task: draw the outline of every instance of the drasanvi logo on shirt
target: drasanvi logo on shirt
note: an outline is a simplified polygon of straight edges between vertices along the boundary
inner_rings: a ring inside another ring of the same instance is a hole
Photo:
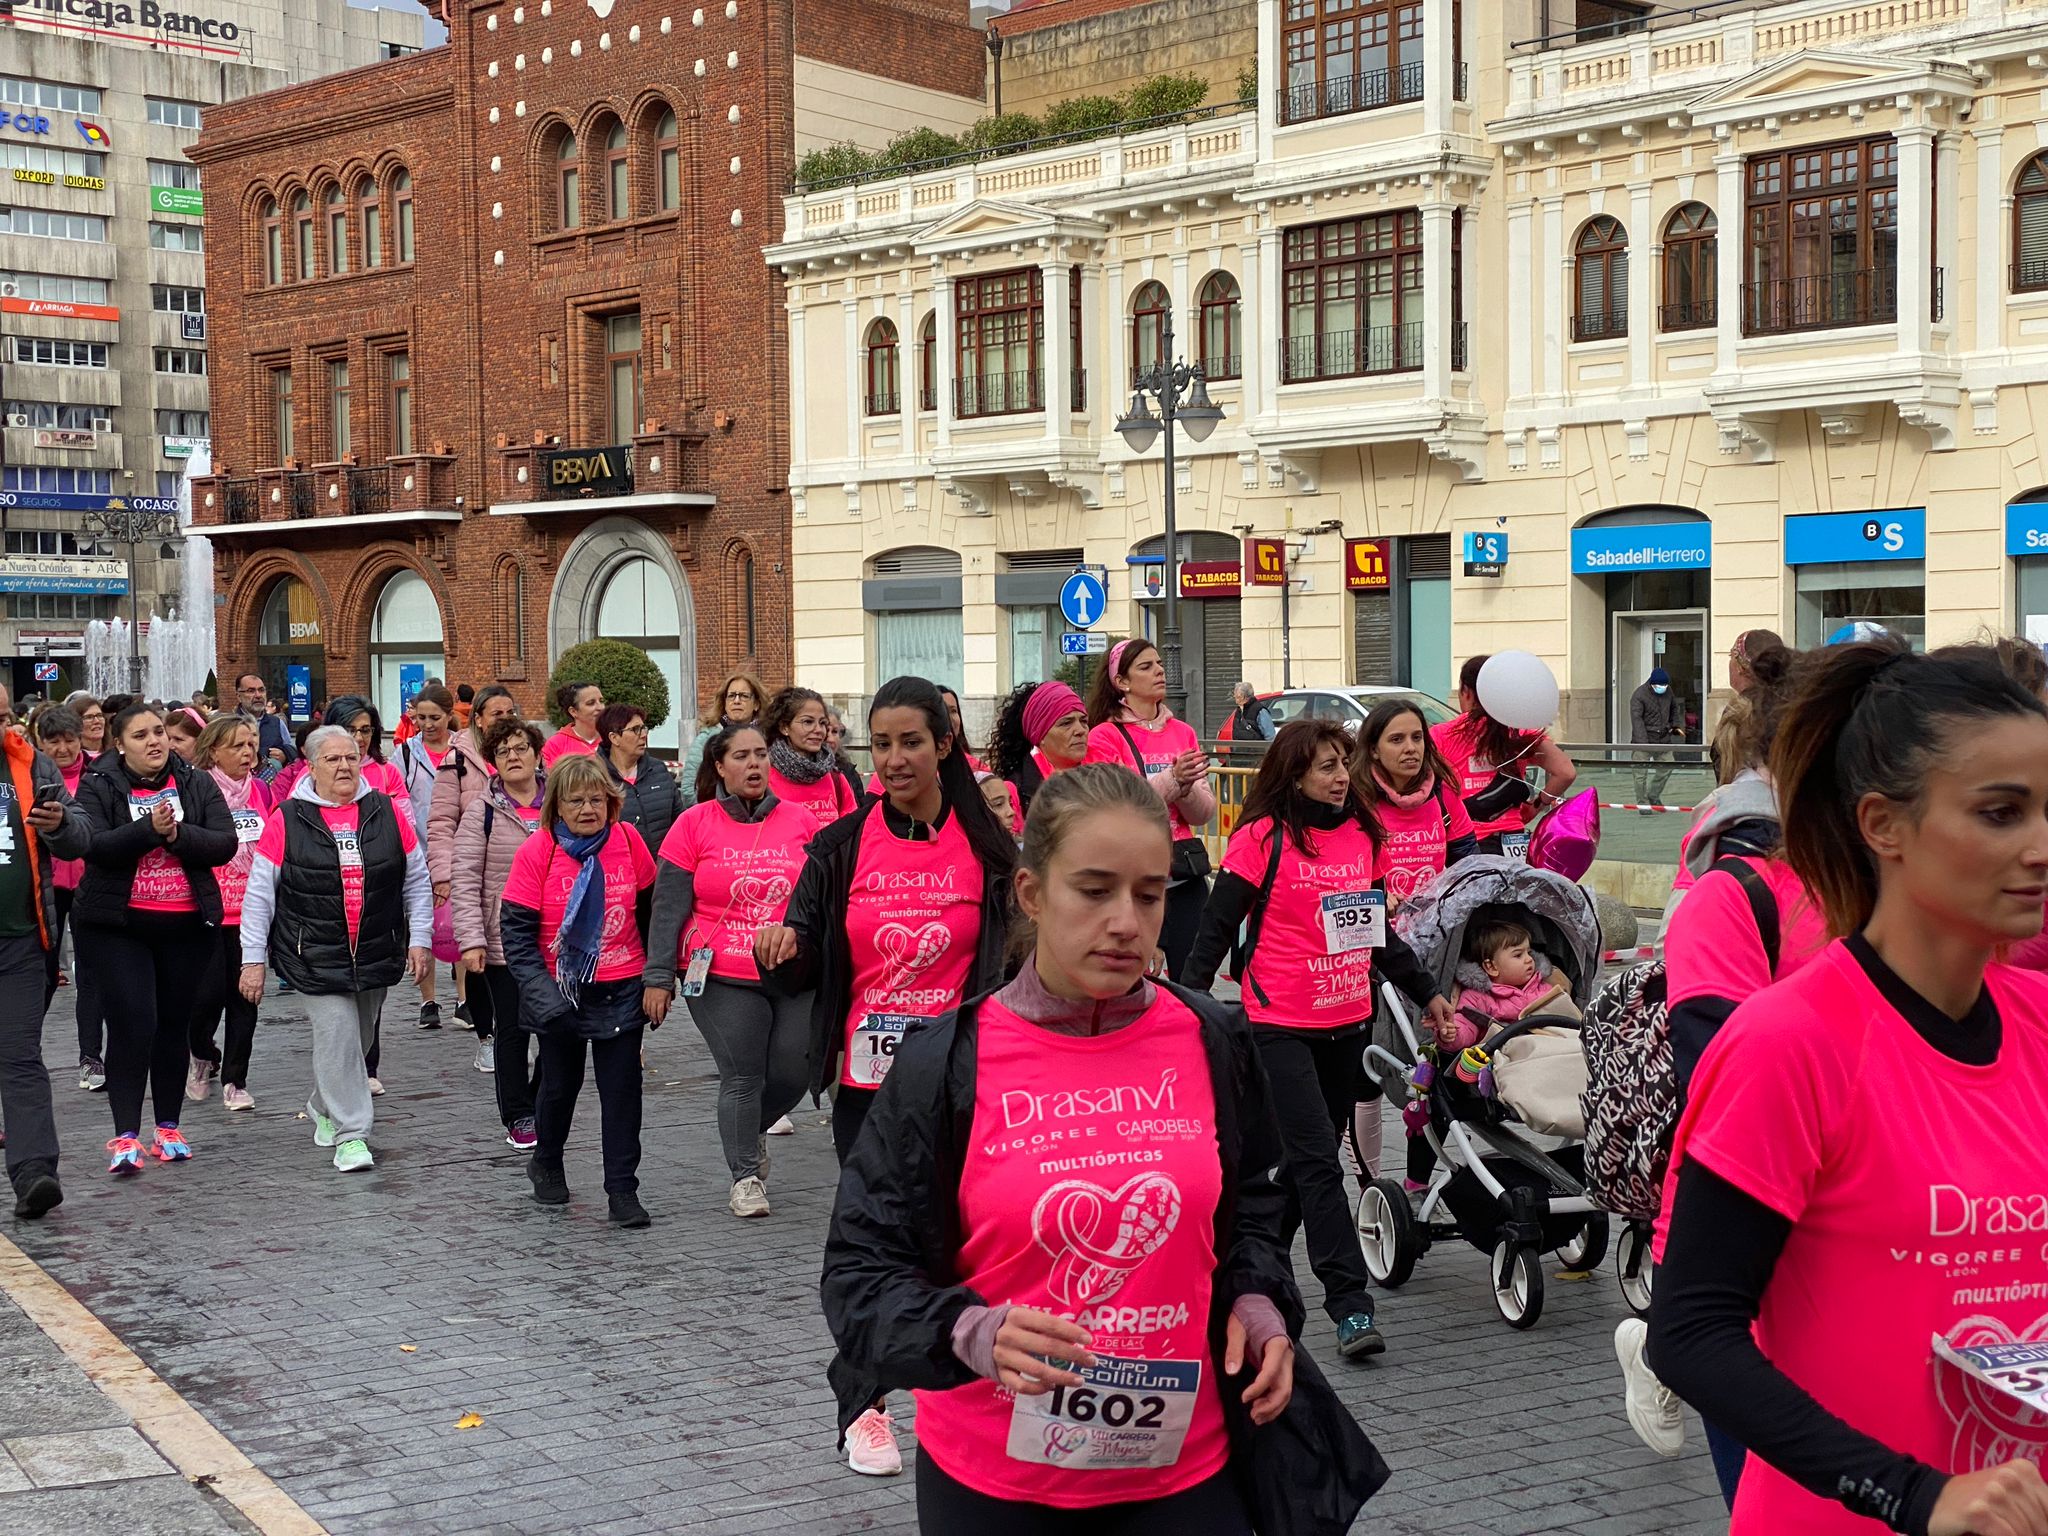
[[[2048,1191],[2008,1192],[1976,1196],[1953,1184],[1929,1185],[1929,1235],[1935,1239],[1997,1237],[2048,1234]]]
[[[958,887],[959,870],[951,866],[938,869],[920,870],[873,870],[862,877],[862,887],[870,893],[912,891],[921,891],[937,893],[954,892]]]
[[[1060,1305],[1078,1310],[1113,1298],[1131,1275],[1169,1240],[1183,1213],[1178,1183],[1163,1173],[1135,1174],[1114,1192],[1090,1180],[1072,1179],[1056,1183],[1042,1195],[1031,1214],[1035,1243],[1052,1258],[1046,1288]]]
[[[1039,1123],[1095,1116],[1121,1116],[1174,1110],[1178,1068],[1163,1067],[1156,1088],[1149,1089],[1136,1085],[1103,1085],[1037,1093],[1019,1089],[1003,1092],[1001,1103],[1005,1130],[1013,1130]]]

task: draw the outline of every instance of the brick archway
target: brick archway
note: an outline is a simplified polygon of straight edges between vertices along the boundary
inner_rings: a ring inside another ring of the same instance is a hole
[[[324,580],[315,567],[293,552],[273,548],[254,554],[242,563],[232,582],[224,612],[224,621],[217,625],[217,677],[252,668],[256,660],[259,641],[258,631],[263,607],[277,582],[290,577],[301,582],[313,593],[320,611],[323,634],[330,634],[336,608]]]

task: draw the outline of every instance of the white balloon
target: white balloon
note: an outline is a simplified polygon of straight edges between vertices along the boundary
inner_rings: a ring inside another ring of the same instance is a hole
[[[1546,663],[1529,652],[1510,650],[1491,655],[1480,671],[1476,689],[1481,706],[1492,719],[1509,728],[1532,731],[1547,728],[1557,716],[1559,702],[1559,685]]]

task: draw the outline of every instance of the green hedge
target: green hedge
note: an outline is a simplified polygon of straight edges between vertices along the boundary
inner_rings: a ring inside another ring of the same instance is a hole
[[[669,716],[671,704],[666,680],[654,662],[639,648],[620,640],[594,639],[571,647],[561,655],[548,681],[548,718],[557,728],[568,722],[556,703],[556,692],[570,681],[598,684],[607,704],[626,703],[644,709],[650,729],[661,726]]]
[[[1144,81],[1120,97],[1087,94],[1057,103],[1040,119],[1024,113],[1007,113],[981,120],[957,137],[926,126],[901,133],[880,151],[869,151],[847,141],[808,152],[798,163],[796,181],[803,190],[822,190],[870,176],[976,153],[1012,151],[1032,141],[1063,137],[1078,141],[1109,135],[1126,125],[1193,112],[1206,102],[1207,84],[1198,74],[1163,75]]]

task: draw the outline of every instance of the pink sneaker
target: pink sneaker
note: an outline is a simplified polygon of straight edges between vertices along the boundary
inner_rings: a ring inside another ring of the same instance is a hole
[[[848,1466],[857,1473],[868,1476],[893,1476],[902,1474],[903,1463],[890,1416],[885,1410],[871,1408],[860,1416],[849,1429],[847,1436]]]
[[[143,1156],[140,1142],[134,1136],[118,1136],[106,1143],[106,1149],[111,1155],[109,1172],[118,1175],[137,1175],[143,1170]]]
[[[155,1131],[152,1152],[159,1161],[166,1162],[191,1159],[192,1150],[176,1126],[158,1126]]]

